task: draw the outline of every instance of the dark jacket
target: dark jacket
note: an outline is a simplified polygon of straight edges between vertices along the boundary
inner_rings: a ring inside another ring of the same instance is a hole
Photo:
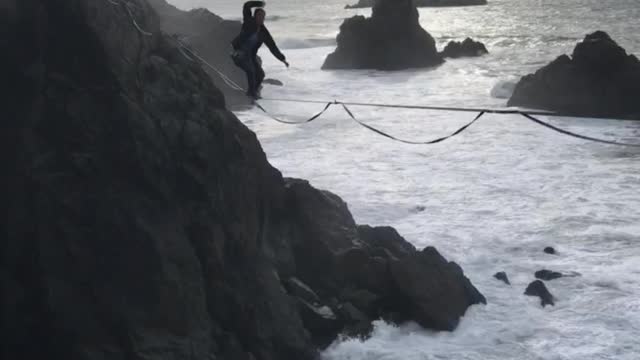
[[[281,61],[285,61],[285,56],[280,51],[274,41],[266,26],[262,25],[259,30],[252,13],[251,9],[255,7],[260,7],[265,4],[261,1],[247,1],[243,7],[243,22],[240,34],[232,41],[233,48],[236,50],[242,50],[244,44],[250,36],[258,31],[258,41],[254,49],[251,49],[251,56],[256,56],[259,48],[265,43],[269,49],[274,56]]]

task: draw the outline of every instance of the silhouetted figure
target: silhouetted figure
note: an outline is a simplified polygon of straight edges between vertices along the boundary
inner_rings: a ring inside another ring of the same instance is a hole
[[[266,13],[263,8],[266,5],[264,1],[247,1],[243,7],[243,22],[240,34],[232,41],[234,52],[232,56],[234,63],[246,72],[248,85],[247,95],[253,98],[259,98],[259,90],[265,75],[257,55],[258,50],[264,42],[275,57],[282,62],[288,67],[289,65],[284,55],[281,53],[268,30],[264,24]],[[252,8],[257,8],[252,14]]]

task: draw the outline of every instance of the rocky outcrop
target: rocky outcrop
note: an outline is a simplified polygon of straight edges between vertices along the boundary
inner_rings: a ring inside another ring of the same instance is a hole
[[[637,100],[640,96],[640,61],[634,55],[630,55],[604,32],[598,31],[588,35],[575,48],[571,57],[564,55],[532,74],[523,77],[517,85],[507,105],[549,110],[579,116],[630,118],[640,118],[640,104]]]
[[[470,38],[466,38],[463,42],[451,41],[449,42],[441,53],[444,58],[475,57],[485,55],[489,53],[484,44],[480,42],[474,40]]]
[[[0,269],[0,313],[0,359],[202,359],[239,360],[316,359],[317,348],[327,344],[341,331],[356,335],[365,334],[372,320],[394,313],[432,328],[452,330],[469,306],[483,299],[456,264],[448,262],[431,248],[418,252],[391,229],[358,228],[341,198],[314,188],[302,180],[285,180],[268,162],[255,136],[225,106],[223,95],[199,66],[184,57],[171,39],[161,32],[161,23],[146,1],[42,0],[13,0],[0,13],[1,44],[3,69],[9,70],[0,88],[12,97],[3,108],[1,139],[3,171]]]
[[[556,254],[556,250],[552,247],[548,246],[550,247],[545,247],[543,250],[544,253],[554,255]]]
[[[236,83],[246,88],[246,76],[230,59],[232,39],[239,33],[241,24],[237,21],[225,20],[205,9],[195,9],[188,11],[183,11],[170,4],[165,0],[147,0],[158,14],[161,28],[165,33],[175,36],[195,51],[207,61],[213,65]],[[245,94],[232,89],[222,81],[219,75],[205,66],[204,70],[208,72],[217,87],[222,90],[225,96],[227,105],[233,107],[241,107],[249,104]],[[197,61],[192,55],[185,52],[185,55],[190,57]],[[239,15],[241,8],[241,4],[237,6]]]
[[[371,17],[357,16],[345,20],[337,37],[337,49],[326,58],[322,69],[367,69],[394,70],[435,66],[441,64],[443,60],[436,48],[434,39],[419,25],[419,14],[412,0],[380,0],[374,5]]]
[[[414,0],[415,5],[418,7],[444,7],[465,6],[469,6],[486,5],[488,0]],[[367,8],[373,6],[376,0],[359,0],[358,3],[351,5],[346,5],[345,9]]]
[[[561,273],[549,270],[544,269],[542,270],[536,271],[534,275],[537,279],[548,281],[557,279],[563,277],[563,274]]]
[[[494,278],[498,280],[503,281],[505,284],[510,285],[510,282],[506,272],[502,271],[503,272],[496,272],[498,273],[494,274]]]
[[[545,285],[541,280],[535,280],[528,285],[526,289],[524,294],[530,296],[535,296],[539,297],[541,302],[541,306],[544,307],[547,305],[555,305],[555,300],[553,296],[549,291]]]

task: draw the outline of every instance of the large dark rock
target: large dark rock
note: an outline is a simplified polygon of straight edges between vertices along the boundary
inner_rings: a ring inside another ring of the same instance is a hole
[[[390,269],[398,294],[394,298],[398,304],[405,304],[393,310],[404,314],[407,318],[415,320],[424,327],[442,330],[452,330],[456,328],[460,318],[470,305],[481,303],[486,304],[486,299],[475,288],[463,274],[461,269],[457,264],[447,261],[439,254],[435,248],[429,247],[400,261],[391,261]],[[425,276],[425,269],[434,269],[440,276]]]
[[[0,88],[4,103],[0,141],[3,169],[0,271],[0,359],[205,359],[238,360],[316,359],[318,346],[326,345],[341,331],[364,333],[372,321],[387,312],[405,312],[409,320],[421,318],[423,325],[451,329],[470,304],[478,302],[477,294],[459,268],[432,254],[426,262],[394,230],[371,228],[364,241],[344,201],[301,180],[286,180],[269,164],[255,136],[226,108],[223,96],[200,66],[184,57],[172,39],[162,33],[159,19],[145,0],[112,1],[76,0],[13,0],[0,10],[0,60],[6,73]],[[409,284],[396,285],[390,263],[415,277]],[[439,313],[436,322],[423,321],[431,313]],[[455,304],[452,309],[440,309],[442,303]],[[421,285],[433,291],[427,299]],[[415,280],[419,276],[428,280],[422,285]],[[404,304],[416,305],[406,312]]]
[[[564,55],[532,74],[522,77],[507,105],[551,110],[571,115],[601,117],[634,118],[640,117],[640,104],[637,100],[640,96],[640,62],[634,55],[630,55],[604,32],[598,31],[586,36],[584,40],[576,46],[571,57]]]
[[[524,294],[530,296],[535,296],[539,297],[541,301],[541,305],[544,307],[547,305],[555,305],[553,295],[549,291],[545,285],[541,280],[535,280],[528,285],[526,289]]]
[[[465,6],[487,5],[487,0],[414,0],[415,5],[418,7],[444,7]],[[356,4],[350,5],[346,5],[345,9],[367,8],[373,6],[376,0],[359,0]]]
[[[461,42],[454,41],[450,41],[446,46],[442,52],[441,55],[446,58],[474,57],[483,55],[488,54],[488,51],[483,43],[475,41],[471,38],[467,38]]]
[[[233,21],[225,20],[205,9],[195,9],[188,11],[183,11],[170,4],[165,0],[147,0],[158,14],[161,28],[166,33],[174,36],[187,45],[206,61],[214,66],[236,83],[246,88],[246,75],[230,60],[231,46],[231,41],[239,33],[241,25],[239,21]],[[233,107],[242,107],[249,103],[244,93],[232,89],[221,79],[220,75],[208,67],[203,68],[209,74],[217,87],[222,90],[225,96],[227,105]],[[185,54],[195,61],[199,60],[185,50]],[[241,11],[241,4],[238,4],[238,15]]]
[[[344,21],[340,28],[340,32],[337,38],[337,49],[327,57],[323,65],[322,69],[365,69],[396,70],[410,68],[430,67],[441,64],[443,60],[440,54],[436,51],[435,40],[419,25],[419,14],[412,0],[380,0],[374,5],[371,17],[355,16]]]

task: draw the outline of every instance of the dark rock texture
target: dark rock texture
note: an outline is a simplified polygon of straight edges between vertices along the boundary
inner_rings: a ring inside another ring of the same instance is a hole
[[[470,38],[466,38],[463,42],[451,41],[449,42],[441,53],[442,56],[446,58],[475,57],[485,55],[489,53],[484,44],[480,42],[475,41]]]
[[[397,70],[411,68],[429,67],[441,64],[443,60],[436,48],[434,39],[419,25],[419,13],[411,0],[380,0],[374,5],[371,17],[355,16],[344,21],[340,28],[340,32],[337,38],[337,49],[327,57],[323,65],[322,69],[364,69]]]
[[[640,118],[640,102],[636,99],[640,98],[640,62],[634,55],[630,55],[604,32],[598,31],[588,35],[575,48],[571,57],[565,55],[561,56],[535,73],[522,77],[507,105],[549,110],[579,116],[630,118]]]
[[[510,282],[506,273],[507,272],[496,272],[498,273],[494,274],[494,278],[495,278],[502,281],[507,284],[510,285]]]
[[[556,250],[552,247],[545,247],[543,251],[548,254],[556,254]]]
[[[0,13],[0,45],[3,69],[8,71],[0,87],[4,102],[0,139],[3,169],[0,271],[0,359],[136,359],[301,360],[317,358],[317,347],[328,344],[341,330],[351,334],[365,334],[372,320],[394,313],[436,329],[452,329],[469,306],[484,300],[455,263],[448,262],[431,247],[419,253],[390,228],[358,228],[342,199],[328,192],[317,190],[302,180],[285,180],[268,162],[254,134],[226,109],[223,96],[199,65],[186,59],[168,36],[162,34],[159,19],[145,0],[114,1],[76,0],[12,0]]]
[[[534,276],[538,279],[548,281],[556,279],[563,277],[562,273],[544,269],[546,270],[540,270],[535,272]]]
[[[555,305],[553,296],[546,287],[544,283],[540,280],[535,280],[527,286],[524,294],[530,296],[538,296],[541,300],[541,304],[544,308],[547,305]]]
[[[465,6],[487,5],[487,0],[414,0],[415,5],[418,7],[442,7]],[[346,5],[345,9],[367,8],[373,6],[376,0],[359,0],[358,3],[351,5]]]
[[[233,21],[225,20],[205,9],[196,9],[188,11],[183,11],[168,3],[164,0],[147,0],[157,13],[159,17],[161,29],[168,34],[175,36],[199,54],[206,61],[214,66],[242,87],[247,88],[246,77],[242,71],[230,60],[231,46],[231,41],[239,33],[241,24],[239,21]],[[203,67],[213,80],[215,85],[223,91],[228,106],[237,107],[248,105],[248,101],[243,92],[235,91],[225,84],[218,74],[207,67]],[[240,15],[242,3],[238,3],[238,15]],[[197,61],[190,53],[184,53]]]

